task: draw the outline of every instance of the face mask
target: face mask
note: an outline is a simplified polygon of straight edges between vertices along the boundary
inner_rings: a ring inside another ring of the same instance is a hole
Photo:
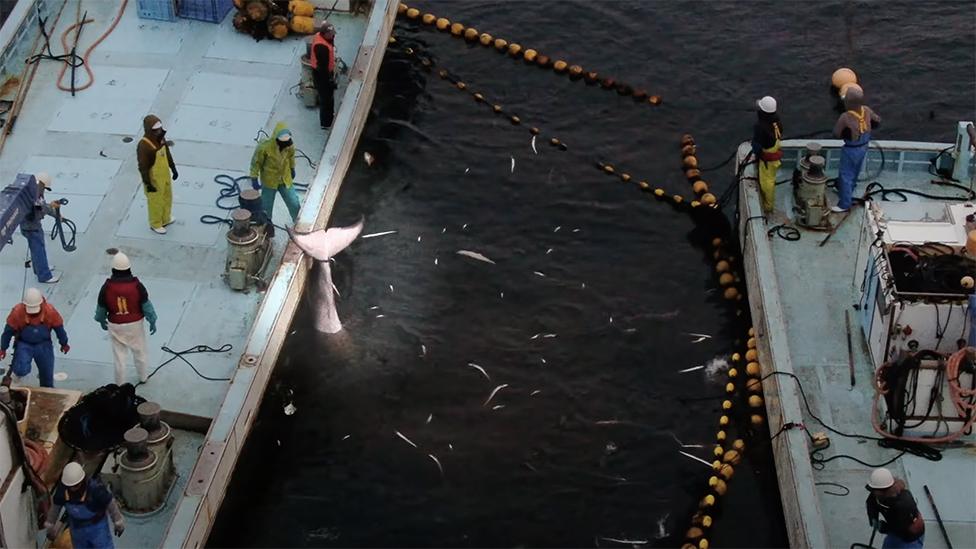
[[[278,144],[279,149],[283,149],[291,145],[291,141],[286,141],[276,140],[277,146]]]

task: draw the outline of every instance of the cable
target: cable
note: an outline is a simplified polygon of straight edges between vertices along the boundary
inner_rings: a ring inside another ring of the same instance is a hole
[[[122,0],[120,7],[115,18],[106,31],[91,45],[86,50],[80,66],[84,68],[89,78],[88,82],[79,87],[74,86],[73,77],[71,87],[66,87],[61,83],[68,68],[71,67],[73,72],[78,66],[74,64],[70,65],[67,64],[63,66],[57,80],[57,87],[63,91],[70,91],[73,93],[77,91],[82,91],[92,86],[95,81],[95,77],[89,63],[89,58],[91,54],[101,42],[105,40],[114,30],[121,20],[127,6],[128,0]],[[67,36],[75,26],[79,28],[79,35],[82,26],[95,20],[92,19],[85,19],[83,16],[82,20],[66,28],[62,34],[61,39],[65,52],[69,51],[67,44]],[[74,52],[72,47],[70,56],[78,57]]]
[[[881,183],[874,181],[867,186],[862,200],[870,200],[874,196],[880,194],[883,201],[889,201],[888,195],[892,194],[900,197],[902,202],[908,201],[906,194],[910,194],[934,200],[953,201],[969,201],[976,200],[976,191],[955,183],[947,182],[937,184],[959,189],[966,194],[962,196],[949,196],[935,195],[926,193],[912,189],[902,188],[887,189]]]
[[[832,486],[841,488],[846,491],[843,493],[832,492],[828,490],[824,490],[824,493],[829,495],[840,496],[842,497],[850,494],[850,489],[843,485],[838,483],[832,482],[815,482],[814,485],[817,486]]]
[[[779,237],[787,241],[797,241],[801,239],[801,234],[797,228],[787,224],[779,224],[767,230],[767,236],[771,238],[774,234]]]
[[[135,386],[137,387],[146,383],[162,368],[175,360],[179,359],[186,363],[193,371],[196,375],[205,380],[212,381],[230,381],[232,378],[216,378],[207,376],[201,373],[190,361],[185,358],[185,355],[201,353],[223,353],[231,351],[233,347],[231,344],[223,344],[219,348],[215,348],[205,345],[197,345],[181,351],[174,351],[166,346],[160,347],[163,351],[173,355],[154,369],[147,377],[147,381],[141,381]]]

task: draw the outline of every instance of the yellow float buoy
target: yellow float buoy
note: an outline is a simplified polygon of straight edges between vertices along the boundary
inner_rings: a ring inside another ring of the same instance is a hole
[[[756,347],[756,338],[754,337],[750,337],[747,341],[746,345],[748,349],[755,349]]]
[[[502,113],[503,109],[501,105],[497,104],[492,105],[492,107],[494,113],[498,114]]]
[[[453,23],[450,27],[450,31],[453,36],[458,37],[462,36],[464,32],[465,28],[463,24],[459,23]]]
[[[729,271],[730,267],[729,263],[725,260],[721,260],[716,263],[715,269],[717,273],[725,273]],[[738,353],[733,353],[733,361],[739,356]]]
[[[518,43],[513,43],[508,45],[508,54],[513,57],[517,57],[522,53],[522,48]]]
[[[643,180],[638,182],[639,187],[643,190],[647,190],[650,186],[648,182]]]
[[[435,27],[439,30],[443,31],[449,29],[450,25],[451,25],[450,21],[446,18],[441,17],[437,19],[435,23]]]
[[[467,87],[465,83],[460,81],[456,83],[457,90],[458,89],[464,91]]]
[[[733,379],[737,377],[738,375],[738,370],[735,368],[730,368],[728,371],[728,376]]]
[[[728,286],[734,283],[734,276],[729,273],[722,273],[719,278],[719,284],[722,286]]]
[[[762,387],[761,382],[757,379],[749,379],[746,383],[746,387],[749,392],[754,392],[756,393],[761,392]]]
[[[659,198],[663,197],[665,193],[663,189],[657,187],[654,191],[654,195]]]
[[[428,13],[427,13],[422,16],[422,21],[423,23],[428,25],[433,24],[436,20],[436,16],[432,14]]]
[[[752,327],[750,327],[747,333],[748,336],[751,337],[755,336],[755,329]]]
[[[702,499],[701,504],[702,507],[712,507],[715,505],[716,499],[712,494],[708,494]]]
[[[843,67],[834,71],[831,77],[831,83],[834,88],[839,90],[844,84],[851,83],[857,83],[858,79],[856,74],[853,70]]]
[[[696,168],[692,168],[685,171],[686,178],[691,182],[697,181],[700,177],[700,171]]]
[[[726,440],[727,435],[725,431],[724,430],[720,430],[719,432],[718,430],[716,437],[719,442],[722,442]]]
[[[712,517],[708,515],[704,515],[701,520],[702,526],[706,528],[710,528],[712,525]]]
[[[722,406],[723,410],[728,410],[732,409],[733,405],[732,401],[728,400],[724,400],[726,401],[723,401]]]
[[[739,295],[738,290],[734,287],[729,287],[725,289],[723,294],[725,299],[730,300],[736,299]]]
[[[749,349],[746,353],[746,360],[752,362],[757,360],[758,356],[756,349]]]
[[[681,152],[682,157],[691,156],[696,155],[696,146],[692,143],[682,145]]]
[[[751,395],[748,400],[749,406],[754,408],[758,408],[763,406],[763,400],[761,396],[755,395]]]
[[[731,465],[727,464],[721,464],[721,465],[718,471],[720,476],[727,481],[731,479],[734,474],[734,469]]]
[[[967,275],[961,278],[960,282],[960,286],[964,289],[972,289],[976,283],[976,282],[972,276]]]
[[[746,369],[747,375],[752,376],[756,376],[760,375],[760,363],[753,361],[748,363]]]
[[[703,538],[699,541],[697,548],[700,549],[709,549],[709,543],[707,539]]]
[[[478,30],[472,27],[470,27],[464,30],[464,38],[469,41],[475,40],[479,35]]]
[[[728,463],[734,465],[738,465],[741,460],[741,455],[738,450],[730,449],[723,454],[723,462]]]
[[[735,392],[735,386],[733,383],[729,382],[730,383],[727,383],[725,388],[726,392],[726,393],[731,394]]]
[[[397,11],[399,15],[402,15],[406,13],[406,12],[409,8],[409,6],[403,3],[400,3],[397,7]]]
[[[521,118],[516,115],[511,115],[510,120],[513,125],[517,125],[521,123]]]
[[[553,70],[558,73],[562,73],[567,69],[568,65],[564,60],[558,60],[553,63]]]
[[[529,130],[529,132],[533,135],[539,135],[540,131],[541,130],[537,127],[531,127]]]
[[[504,52],[507,50],[508,42],[501,38],[496,38],[494,41],[494,46],[498,52]]]
[[[739,362],[741,359],[740,353],[736,352],[731,355],[731,360],[734,362]],[[725,261],[720,261],[721,264]]]
[[[624,173],[620,175],[621,180],[624,182],[628,182],[630,181],[632,176],[628,173]]]
[[[488,46],[492,45],[494,39],[490,34],[486,33],[482,33],[479,38],[480,43],[484,46]]]
[[[648,102],[652,105],[656,106],[661,104],[662,103],[662,99],[658,96],[657,95],[653,95],[648,98]]]
[[[682,196],[678,195],[674,195],[672,198],[675,203],[678,204],[682,203],[684,199]]]
[[[727,489],[727,485],[724,480],[721,479],[716,476],[709,477],[709,487],[713,489],[718,496],[725,496]]]
[[[717,457],[721,458],[724,454],[724,449],[719,445],[717,445],[713,450],[713,454]]]
[[[578,78],[582,76],[583,70],[580,65],[571,65],[568,70],[571,77],[574,78]]]
[[[410,8],[406,10],[406,16],[411,19],[415,19],[420,15],[420,11],[418,9],[414,8]]]
[[[535,49],[526,49],[523,55],[523,58],[526,63],[532,63],[536,60],[538,53]]]
[[[700,195],[708,191],[708,186],[706,182],[702,180],[697,180],[693,185],[693,190],[696,194]]]
[[[728,425],[730,421],[730,418],[726,415],[721,415],[719,421],[720,426],[724,427]]]
[[[479,92],[473,93],[473,97],[475,101],[480,103],[485,101],[485,97]]]
[[[758,426],[756,427],[763,425],[764,421],[764,420],[763,416],[757,414],[754,414],[750,416],[750,421],[753,426]]]
[[[551,63],[551,58],[545,55],[539,54],[536,58],[536,63],[538,67],[543,68],[548,68]]]
[[[605,165],[604,165],[602,169],[606,174],[611,175],[615,173],[615,169],[613,165],[607,164]]]
[[[449,74],[447,70],[443,69],[442,69],[438,71],[438,76],[443,79],[447,78],[448,74]]]
[[[694,156],[688,156],[683,158],[683,162],[682,163],[684,168],[687,169],[697,168],[698,166],[697,158]]]
[[[717,199],[714,194],[710,193],[706,193],[702,195],[701,200],[703,204],[711,206],[717,203]]]
[[[592,84],[596,83],[599,79],[598,73],[594,71],[591,71],[584,74],[584,79],[587,84]]]

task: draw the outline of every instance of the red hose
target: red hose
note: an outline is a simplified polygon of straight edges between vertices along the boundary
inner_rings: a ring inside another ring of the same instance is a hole
[[[947,435],[939,437],[924,437],[896,436],[884,430],[880,423],[880,410],[879,405],[881,397],[888,392],[887,388],[884,384],[881,376],[884,369],[888,367],[887,363],[883,364],[876,370],[874,407],[872,417],[872,423],[876,432],[885,438],[904,441],[930,444],[951,442],[969,432],[976,421],[976,404],[964,401],[976,397],[976,390],[962,388],[959,382],[960,369],[962,361],[969,353],[976,353],[976,348],[966,347],[952,354],[949,358],[946,365],[946,375],[950,396],[958,413],[961,418],[968,418],[960,429]]]
[[[95,79],[94,74],[89,65],[89,58],[91,54],[99,44],[111,34],[120,21],[124,13],[128,0],[122,0],[118,13],[109,28],[86,50],[82,59],[83,63],[83,67],[88,75],[89,81],[81,86],[77,86],[73,89],[69,86],[62,85],[62,81],[69,67],[69,64],[64,64],[61,69],[57,82],[57,87],[63,91],[81,91],[93,86]],[[70,52],[67,42],[67,36],[72,30],[81,25],[91,23],[95,19],[88,19],[74,23],[65,29],[61,36],[62,45],[66,54]]]
[[[43,475],[48,463],[48,453],[42,444],[24,438],[24,444],[29,464],[38,476]]]

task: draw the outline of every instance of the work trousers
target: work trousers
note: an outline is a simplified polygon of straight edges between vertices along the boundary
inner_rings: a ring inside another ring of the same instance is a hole
[[[269,219],[273,219],[273,212],[276,195],[280,193],[284,201],[293,222],[296,220],[300,210],[301,203],[296,191],[292,185],[279,184],[276,189],[262,186],[262,205]]]
[[[852,206],[853,192],[856,187],[859,175],[863,168],[870,140],[870,133],[864,133],[857,141],[846,141],[842,148],[837,182],[836,184],[839,197],[838,207],[846,210]]]
[[[157,181],[152,182],[157,192],[149,192],[144,188],[147,199],[149,224],[151,228],[161,228],[168,224],[172,218],[172,202],[173,198],[172,189],[172,182],[168,180]]]
[[[335,105],[334,104],[334,98],[336,86],[334,74],[316,72],[314,75],[314,81],[318,95],[319,101],[319,111],[320,125],[324,128],[331,128],[333,122]]]
[[[36,364],[41,387],[53,387],[54,351],[52,342],[48,340],[37,343],[31,343],[20,341],[15,342],[13,359],[11,368],[13,374],[21,378],[25,378],[30,374],[32,361]]]
[[[774,210],[775,202],[776,178],[782,162],[778,160],[772,161],[764,161],[760,159],[758,162],[758,172],[761,202],[762,209],[764,214],[769,214]]]
[[[125,370],[130,350],[133,357],[140,382],[145,382],[148,378],[148,361],[146,343],[145,323],[144,318],[134,322],[121,324],[108,323],[108,330],[112,344],[115,370],[115,381],[118,386],[125,382]]]
[[[21,233],[27,241],[30,253],[32,269],[39,282],[45,282],[51,279],[53,275],[50,269],[46,253],[45,236],[43,229],[33,230],[25,230],[22,226]]]

